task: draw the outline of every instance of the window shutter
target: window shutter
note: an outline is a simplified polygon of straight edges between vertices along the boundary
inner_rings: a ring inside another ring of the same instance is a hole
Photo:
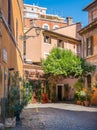
[[[64,48],[64,42],[62,40],[62,48]]]
[[[93,55],[93,36],[89,37],[92,39],[90,39],[91,41],[91,55]]]
[[[88,56],[88,37],[86,40],[86,56]]]
[[[44,42],[46,42],[46,36],[44,36]]]

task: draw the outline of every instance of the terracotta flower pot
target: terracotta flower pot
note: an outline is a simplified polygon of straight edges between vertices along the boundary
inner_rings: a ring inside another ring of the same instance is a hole
[[[84,101],[84,105],[87,106],[89,106],[89,101]]]
[[[81,101],[79,100],[78,99],[76,103],[78,104],[76,105],[81,105]]]

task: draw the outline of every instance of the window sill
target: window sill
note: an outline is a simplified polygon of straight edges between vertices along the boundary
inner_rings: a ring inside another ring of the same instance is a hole
[[[97,54],[93,55],[90,55],[85,57],[85,59],[89,59],[92,58],[97,57]]]

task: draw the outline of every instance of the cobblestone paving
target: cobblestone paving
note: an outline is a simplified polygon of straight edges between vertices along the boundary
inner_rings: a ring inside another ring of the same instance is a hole
[[[80,107],[80,111],[67,110],[63,109],[55,108],[50,108],[46,107],[44,108],[27,108],[23,111],[22,116],[22,123],[18,124],[16,128],[12,129],[13,130],[97,130],[97,111],[92,111],[92,108],[91,111],[83,111],[82,112]],[[86,109],[88,110],[89,108],[87,107]],[[76,105],[75,107],[77,107]],[[83,107],[82,109],[83,110]]]

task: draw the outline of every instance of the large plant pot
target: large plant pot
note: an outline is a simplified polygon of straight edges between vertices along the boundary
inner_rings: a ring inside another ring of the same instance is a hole
[[[20,121],[20,113],[16,113],[15,115],[16,119],[16,121]]]
[[[16,125],[16,118],[14,117],[12,118],[6,118],[5,121],[5,127],[8,127],[6,128],[11,127],[15,127]]]
[[[89,101],[84,101],[84,105],[87,106],[89,106]]]

